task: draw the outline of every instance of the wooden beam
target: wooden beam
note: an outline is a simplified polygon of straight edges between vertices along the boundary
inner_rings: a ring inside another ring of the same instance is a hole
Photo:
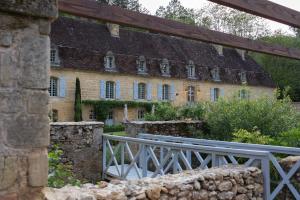
[[[84,17],[96,19],[128,26],[146,29],[154,32],[177,36],[194,40],[202,41],[237,48],[274,55],[291,58],[298,59],[300,60],[300,49],[287,48],[279,45],[274,45],[258,41],[248,39],[232,35],[210,30],[200,27],[193,26],[178,22],[157,17],[127,10],[116,6],[111,6],[102,4],[89,0],[59,0],[59,10],[71,14]]]
[[[267,0],[209,0],[209,1],[229,7],[243,11],[252,14],[259,16],[291,26],[293,27],[300,28],[300,12],[272,2]]]

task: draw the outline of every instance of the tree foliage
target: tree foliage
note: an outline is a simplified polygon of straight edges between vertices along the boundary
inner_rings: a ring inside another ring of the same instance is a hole
[[[160,6],[156,13],[157,16],[162,17],[168,19],[174,20],[193,25],[202,26],[214,30],[228,33],[243,37],[252,38],[258,38],[270,34],[266,21],[256,16],[252,15],[220,5],[210,3],[204,6],[200,9],[194,9],[186,8],[181,4],[180,0],[171,0],[169,4],[166,7]]]
[[[300,101],[300,61],[293,59],[284,58],[263,54],[256,53],[252,53],[253,58],[270,74],[272,78],[275,82],[281,89],[284,88],[289,87],[288,95],[290,96],[293,101]],[[284,46],[289,47],[300,48],[300,37],[296,37],[279,35],[272,36],[263,38],[263,41],[273,44],[280,44]]]
[[[129,10],[138,12],[147,14],[150,12],[147,9],[142,6],[143,5],[139,3],[139,0],[97,0],[98,2],[107,4],[119,6],[119,7],[124,8]]]
[[[164,18],[181,22],[188,24],[196,25],[196,13],[194,9],[184,8],[186,7],[182,6],[180,1],[178,0],[171,0],[167,6],[166,7],[160,6],[156,12],[156,15],[160,17]]]
[[[79,78],[76,78],[76,82],[75,95],[74,112],[74,120],[75,122],[82,121],[82,108],[81,95],[81,91],[80,82]]]

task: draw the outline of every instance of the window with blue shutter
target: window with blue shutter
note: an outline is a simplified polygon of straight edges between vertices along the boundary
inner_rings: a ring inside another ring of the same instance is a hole
[[[220,97],[224,98],[225,93],[224,89],[220,89]]]
[[[100,83],[100,97],[101,99],[105,99],[106,89],[106,81],[105,80],[101,80]]]
[[[170,96],[172,101],[176,100],[175,99],[176,94],[174,82],[173,84],[172,82],[171,87]]]
[[[121,99],[121,93],[120,82],[118,79],[116,82],[116,99]]]
[[[152,85],[153,84],[149,83],[147,85],[147,100],[151,101],[152,99]]]
[[[162,86],[163,85],[159,84],[157,86],[157,98],[158,100],[162,100]]]
[[[137,100],[138,98],[138,82],[136,81],[134,81],[133,90],[133,96],[134,100]]]
[[[215,88],[211,88],[210,90],[210,94],[211,100],[213,103],[215,100]]]
[[[64,77],[60,77],[59,80],[59,92],[60,96],[59,94],[60,97],[65,97],[66,95],[66,81]]]

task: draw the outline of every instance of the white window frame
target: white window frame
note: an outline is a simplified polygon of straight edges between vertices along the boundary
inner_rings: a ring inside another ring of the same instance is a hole
[[[59,95],[59,78],[55,77],[50,76],[52,77],[50,77],[49,89],[48,89],[50,97],[58,97]]]
[[[219,88],[213,88],[214,92],[214,100],[215,102],[218,101],[219,97],[220,99],[221,94],[219,93],[221,93],[221,89]]]
[[[105,98],[108,99],[115,99],[116,95],[116,85],[114,81],[106,81],[105,86]]]
[[[114,71],[116,70],[115,57],[112,51],[108,51],[104,59],[105,70],[110,71]]]
[[[50,51],[50,60],[51,66],[59,66],[60,64],[59,56],[58,53],[58,49],[56,48],[51,48]]]
[[[242,84],[246,84],[247,82],[247,73],[244,71],[243,71],[239,73],[241,82]]]
[[[166,84],[162,85],[162,100],[167,101],[171,100],[170,99],[170,85]]]
[[[161,69],[162,76],[166,76],[169,77],[170,75],[170,65],[168,59],[163,59],[160,65],[160,69]]]
[[[189,64],[187,66],[187,72],[188,78],[193,79],[195,78],[195,73],[196,75],[195,70],[195,66],[193,61],[189,61]]]
[[[138,83],[138,99],[143,100],[147,99],[146,98],[146,93],[147,95],[146,91],[147,93],[146,89],[147,90],[146,88],[146,84],[144,83]]]
[[[195,102],[195,86],[188,86],[187,99],[189,103],[191,103]]]
[[[213,80],[214,81],[218,82],[221,81],[220,76],[220,72],[219,68],[214,68],[211,72]]]
[[[94,120],[92,121],[96,120],[96,113],[94,109],[90,109],[89,112],[89,120]]]
[[[145,112],[145,110],[143,109],[138,109],[138,120],[144,120]]]
[[[147,72],[147,67],[146,60],[144,56],[140,56],[137,60],[137,70],[139,74],[146,74]]]

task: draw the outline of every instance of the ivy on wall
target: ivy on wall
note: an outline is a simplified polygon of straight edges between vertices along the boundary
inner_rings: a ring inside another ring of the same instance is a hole
[[[153,105],[157,104],[158,103],[148,102],[129,101],[111,100],[85,100],[81,102],[85,105],[88,105],[93,106],[96,115],[96,119],[99,121],[105,121],[108,114],[110,110],[117,108],[124,108],[124,105],[127,104],[127,107],[130,108],[145,108],[146,111],[149,112],[151,111]]]

